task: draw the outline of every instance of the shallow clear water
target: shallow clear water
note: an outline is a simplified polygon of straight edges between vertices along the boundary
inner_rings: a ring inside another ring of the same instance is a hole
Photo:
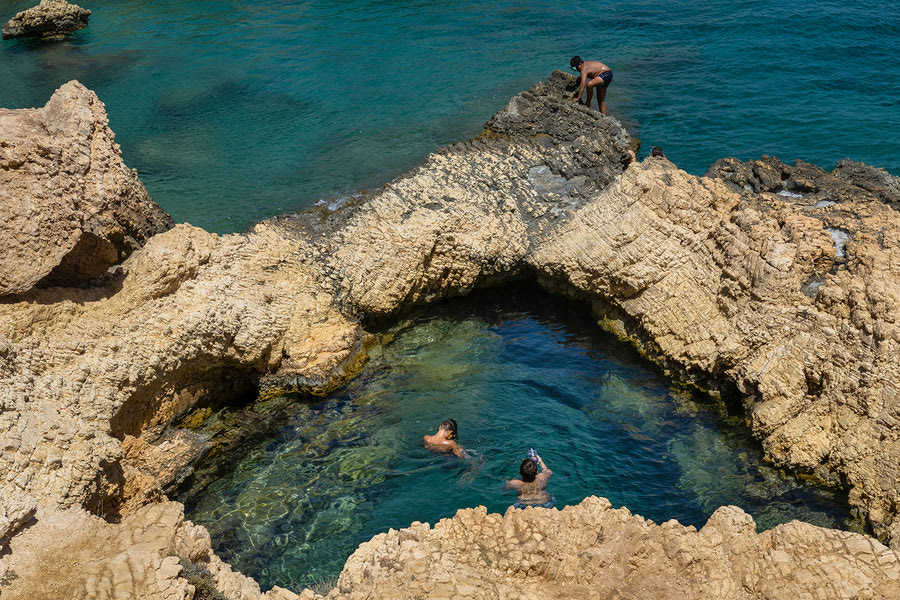
[[[567,64],[572,53],[606,61],[616,73],[608,95],[609,110],[643,140],[645,151],[658,144],[674,162],[691,173],[702,174],[713,161],[728,155],[750,160],[768,152],[788,161],[800,158],[829,168],[846,156],[900,173],[900,10],[895,0],[863,2],[750,0],[745,2],[669,1],[480,0],[464,2],[245,0],[146,1],[80,2],[93,10],[89,26],[62,42],[40,43],[5,41],[0,44],[0,107],[42,106],[56,87],[75,77],[96,91],[105,103],[128,165],[136,168],[153,198],[176,218],[219,233],[242,230],[258,220],[389,181],[444,144],[472,137],[512,96]],[[33,0],[7,0],[0,5],[0,21],[38,2]]]
[[[358,544],[385,530],[452,516],[459,508],[483,505],[491,512],[504,512],[516,497],[502,492],[504,481],[515,476],[529,446],[535,446],[554,473],[548,487],[559,507],[577,503],[589,495],[599,495],[659,523],[672,518],[700,527],[719,505],[736,504],[753,515],[761,529],[795,518],[826,526],[842,526],[847,516],[846,505],[831,493],[798,483],[761,464],[760,454],[736,418],[715,416],[688,394],[676,390],[628,347],[598,330],[584,308],[526,289],[479,296],[434,307],[399,329],[396,338],[375,354],[362,375],[334,396],[312,404],[296,403],[289,421],[265,439],[257,439],[240,452],[232,470],[187,502],[188,517],[209,527],[216,549],[234,566],[268,586],[298,587],[336,574]],[[461,444],[473,455],[466,460],[425,451],[421,438],[449,416],[458,420]]]

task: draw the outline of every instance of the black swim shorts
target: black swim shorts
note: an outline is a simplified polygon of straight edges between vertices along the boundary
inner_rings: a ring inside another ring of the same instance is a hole
[[[613,74],[611,70],[610,70],[600,74],[599,77],[603,79],[604,85],[604,86],[608,86],[611,82],[613,78]]]

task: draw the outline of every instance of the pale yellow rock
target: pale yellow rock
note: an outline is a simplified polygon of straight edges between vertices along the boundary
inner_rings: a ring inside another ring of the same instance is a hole
[[[0,110],[0,265],[0,296],[25,292],[39,282],[45,285],[75,285],[100,276],[112,265],[125,258],[153,235],[173,226],[172,218],[151,200],[134,171],[126,167],[109,125],[104,106],[94,93],[76,81],[71,81],[58,89],[42,109]]]
[[[396,597],[461,597],[476,599],[506,597],[523,598],[637,598],[749,600],[759,598],[836,598],[867,597],[888,599],[900,588],[886,565],[896,566],[900,560],[890,549],[875,546],[867,537],[794,522],[757,535],[752,517],[735,507],[721,507],[700,531],[671,522],[658,526],[623,509],[613,510],[605,499],[589,498],[577,506],[555,509],[508,510],[502,517],[487,514],[483,507],[460,510],[454,518],[418,530],[416,538],[399,542],[404,532],[393,530],[361,545],[347,562],[335,590],[327,598],[338,600],[380,596],[384,590],[403,590]],[[441,558],[429,561],[426,571],[414,570],[416,556],[432,556],[437,547]],[[513,531],[515,542],[503,550],[493,550],[486,542],[505,538]],[[530,542],[540,537],[548,546],[540,550]],[[848,544],[867,550],[852,554],[844,551]]]
[[[191,591],[167,557],[172,553],[205,565],[228,598],[258,599],[260,587],[208,551],[209,540],[161,495],[197,455],[188,433],[159,437],[204,399],[228,399],[259,385],[266,395],[285,390],[327,391],[354,373],[366,358],[367,324],[398,315],[410,307],[523,277],[535,278],[549,290],[590,300],[598,322],[630,342],[674,376],[718,393],[740,392],[751,427],[773,463],[851,485],[850,498],[879,536],[896,548],[900,499],[900,332],[900,220],[891,205],[860,188],[802,166],[786,177],[771,163],[749,169],[758,190],[743,191],[740,164],[727,163],[715,177],[693,177],[662,158],[622,167],[617,161],[628,147],[628,136],[616,122],[562,98],[572,78],[555,72],[550,81],[521,94],[489,122],[483,137],[442,150],[376,193],[336,212],[320,210],[261,223],[246,234],[218,236],[184,224],[153,237],[117,269],[87,288],[28,289],[0,305],[0,470],[8,485],[31,496],[49,517],[11,538],[7,560],[22,577],[9,590],[39,590],[44,596],[187,597]],[[895,552],[859,536],[792,523],[757,536],[751,519],[735,508],[719,509],[701,531],[671,523],[658,526],[602,500],[586,499],[581,505],[556,511],[510,509],[501,517],[475,508],[429,527],[419,524],[377,536],[350,558],[331,597],[488,597],[801,598],[899,598]],[[57,555],[71,556],[49,580],[31,565]],[[812,198],[781,196],[769,187],[785,182],[820,195]],[[100,515],[125,514],[122,525],[111,525],[81,509]],[[76,110],[52,122],[85,123]],[[838,204],[815,207],[833,188]]]

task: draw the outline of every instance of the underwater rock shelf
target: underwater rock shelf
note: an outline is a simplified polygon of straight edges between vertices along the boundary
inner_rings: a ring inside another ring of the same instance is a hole
[[[879,539],[900,547],[900,351],[900,266],[900,235],[895,178],[864,165],[829,173],[800,161],[792,167],[767,157],[746,164],[726,158],[698,179],[659,157],[626,166],[626,151],[635,143],[617,121],[566,100],[575,78],[556,71],[548,80],[520,94],[486,124],[483,136],[433,153],[423,164],[374,193],[333,212],[324,208],[260,223],[244,235],[218,236],[184,224],[152,236],[113,271],[75,287],[15,289],[0,302],[0,435],[4,505],[15,506],[0,534],[13,534],[37,510],[38,522],[12,538],[2,564],[19,574],[7,589],[13,594],[41,582],[129,590],[146,597],[182,588],[181,568],[166,557],[166,551],[199,560],[220,589],[235,598],[257,586],[204,556],[203,535],[176,522],[154,533],[164,551],[141,558],[146,569],[99,569],[94,580],[60,560],[55,572],[18,558],[30,556],[24,545],[57,518],[131,530],[202,453],[202,441],[168,428],[194,409],[258,390],[265,397],[292,390],[325,393],[359,371],[371,340],[366,328],[441,298],[524,278],[592,303],[597,320],[676,378],[712,391],[738,390],[749,425],[773,464],[849,489],[851,503]],[[894,563],[877,542],[850,534],[809,530],[805,544],[824,539],[838,556],[860,556],[850,545],[871,544],[875,577],[849,558],[820,588],[825,598],[869,590],[879,593]],[[62,158],[52,153],[15,155],[15,144],[3,142],[3,176],[22,186],[66,186],[73,182],[48,175]],[[91,142],[83,172],[105,172],[115,151],[105,118],[88,109],[97,97],[84,95],[68,103],[72,114],[90,115],[81,130]],[[512,537],[545,541],[555,525],[539,534],[534,516],[509,520]],[[21,139],[16,111],[0,111],[0,141]],[[341,594],[363,593],[362,582],[345,571]],[[829,229],[847,235],[840,258]],[[95,523],[83,509],[123,524]],[[603,579],[607,563],[599,559],[593,572]],[[537,573],[548,581],[565,570]],[[715,580],[700,576],[697,592]],[[451,572],[461,582],[471,573]],[[34,128],[53,126],[33,119]]]

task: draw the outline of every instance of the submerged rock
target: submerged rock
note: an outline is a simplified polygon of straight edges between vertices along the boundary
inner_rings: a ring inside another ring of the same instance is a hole
[[[0,296],[25,292],[35,286],[79,285],[103,275],[109,267],[125,258],[153,235],[173,226],[172,218],[150,199],[136,172],[126,167],[109,125],[104,106],[94,93],[75,80],[60,87],[42,109],[0,110],[0,264]]]
[[[693,177],[660,157],[625,166],[621,158],[634,143],[618,122],[567,100],[575,78],[556,71],[550,79],[515,97],[474,140],[449,146],[380,190],[335,211],[318,209],[261,223],[243,235],[218,236],[183,224],[154,236],[122,264],[121,271],[85,288],[30,289],[0,304],[0,473],[44,508],[90,511],[113,518],[138,512],[187,471],[202,440],[170,430],[188,411],[259,390],[265,395],[291,389],[322,394],[356,372],[366,356],[369,325],[422,304],[515,279],[535,278],[548,289],[589,300],[601,325],[631,342],[675,377],[719,393],[739,391],[751,426],[772,462],[850,488],[850,500],[879,537],[900,549],[900,328],[900,215],[876,193],[801,163],[791,168],[767,158],[751,166],[727,159],[706,177]],[[612,596],[639,588],[607,589],[607,584],[628,576],[618,561],[636,543],[655,558],[644,573],[667,573],[676,566],[696,576],[652,589],[681,597],[778,597],[781,584],[801,597],[814,587],[822,598],[891,597],[897,557],[868,538],[789,525],[777,531],[803,538],[786,551],[775,533],[756,537],[745,517],[726,510],[740,535],[714,527],[673,542],[684,554],[666,555],[676,525],[626,528],[619,542],[604,550],[599,537],[564,564],[551,559],[563,526],[551,518],[531,531],[524,526],[540,513],[527,510],[498,529],[495,516],[467,517],[473,535],[457,532],[468,548],[481,548],[486,558],[455,571],[439,557],[419,557],[415,539],[392,539],[409,563],[391,562],[394,550],[368,546],[380,568],[343,578],[337,594],[355,597],[357,586],[396,591],[393,569],[423,577],[423,595],[448,595],[466,581],[500,581],[513,572],[525,578],[525,588],[512,579],[498,594],[547,595],[575,571]],[[733,560],[712,550],[735,538],[752,555],[738,580],[727,572]],[[834,555],[815,576],[791,552]],[[603,519],[634,520],[605,509],[580,530],[614,532]],[[244,583],[226,584],[231,597],[251,597]],[[75,114],[61,112],[55,122],[86,122],[73,104]],[[521,552],[532,538],[545,562]],[[56,185],[52,169],[36,178],[39,185]],[[118,172],[110,161],[95,166],[100,173]],[[0,119],[33,115],[27,111],[6,111]],[[841,231],[842,257],[830,231]],[[83,128],[82,148],[94,129]]]
[[[41,0],[39,5],[18,13],[2,27],[2,39],[9,39],[28,37],[33,37],[45,39],[58,39],[87,26],[91,11],[74,4],[70,4],[64,0]]]

